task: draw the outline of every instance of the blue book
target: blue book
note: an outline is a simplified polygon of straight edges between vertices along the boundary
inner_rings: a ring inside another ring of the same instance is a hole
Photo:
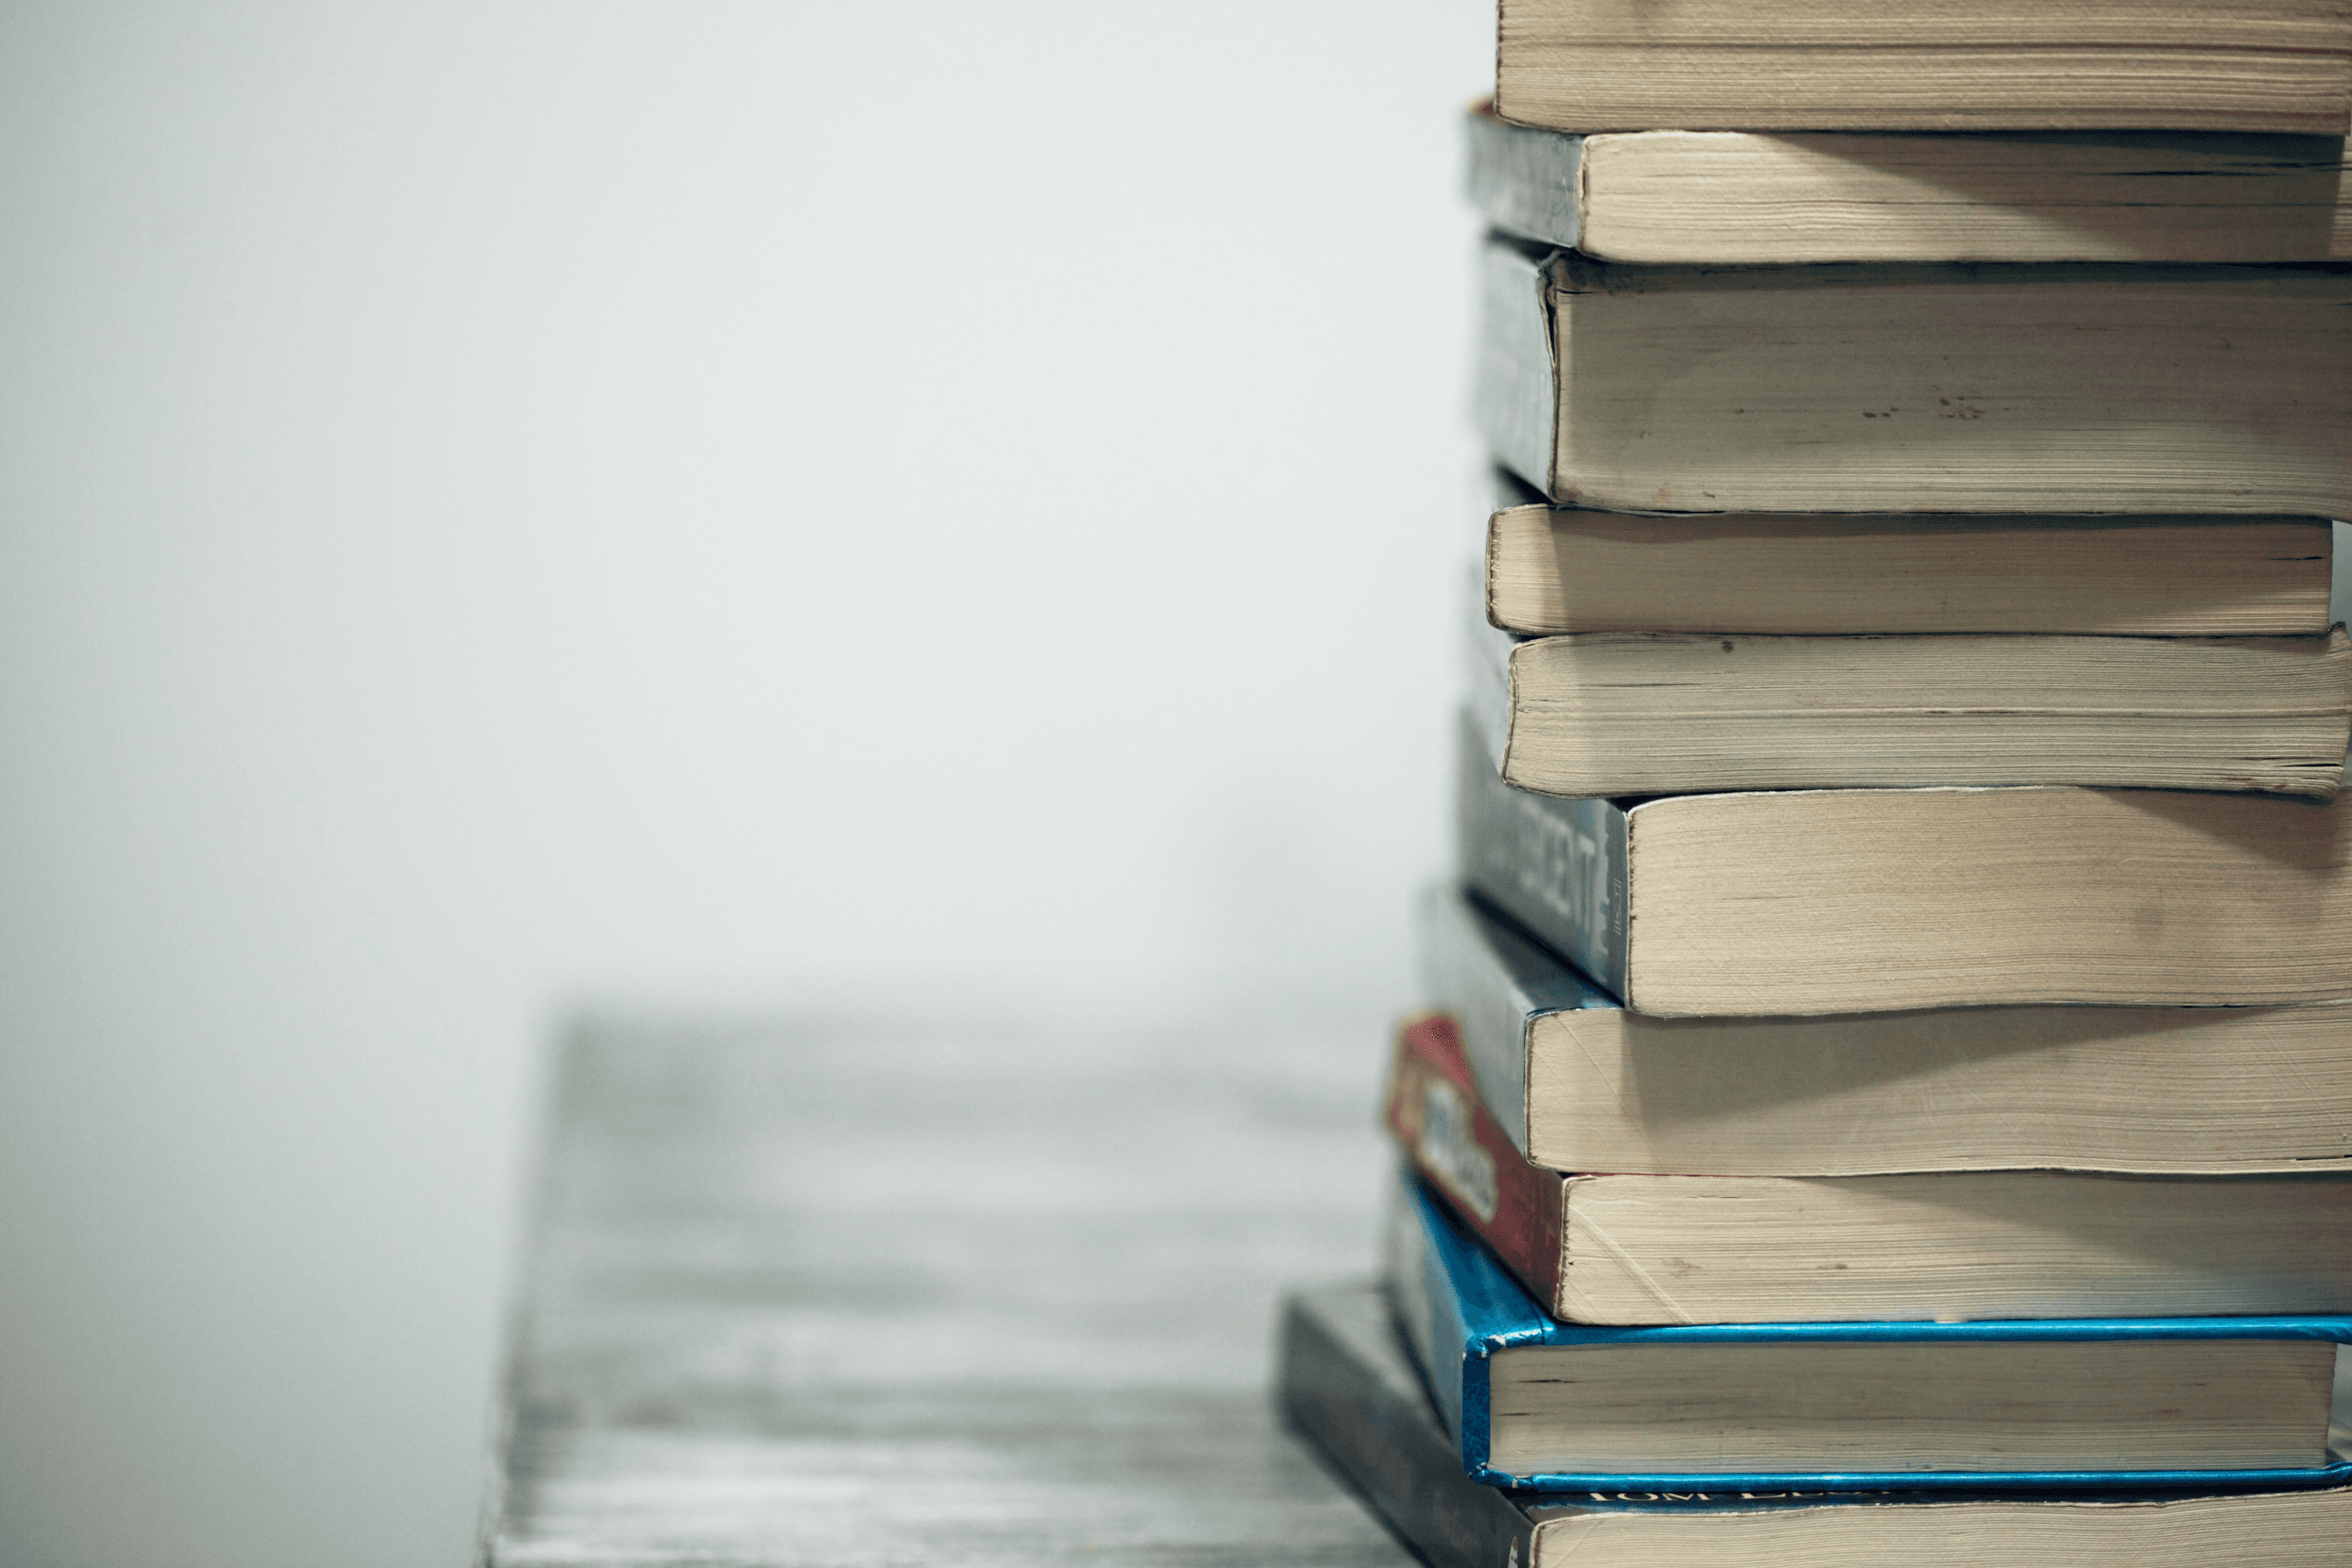
[[[1277,1350],[1277,1404],[1289,1423],[1433,1568],[1593,1568],[1593,1564],[1706,1564],[1709,1568],[1788,1568],[1797,1563],[1900,1563],[1911,1568],[1975,1568],[1981,1563],[2065,1563],[2070,1568],[2295,1568],[2343,1561],[2352,1531],[2352,1489],[1992,1492],[1859,1491],[1538,1492],[1480,1485],[1464,1475],[1451,1441],[1395,1334],[1386,1304],[1371,1286],[1349,1284],[1300,1293],[1285,1303]]]
[[[1388,1286],[1402,1325],[1468,1475],[1488,1484],[1539,1490],[1929,1490],[2276,1488],[2343,1483],[2352,1471],[2331,1449],[2329,1433],[2337,1346],[2352,1340],[2352,1318],[2334,1316],[1738,1324],[1621,1329],[1563,1324],[1549,1315],[1407,1174],[1388,1247]]]

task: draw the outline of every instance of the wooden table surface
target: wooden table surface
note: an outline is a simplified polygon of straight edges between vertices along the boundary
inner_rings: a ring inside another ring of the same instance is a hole
[[[1396,1564],[1411,1559],[1274,1421],[1267,1393],[1276,1295],[1286,1286],[1368,1271],[1385,1158],[1372,1127],[1383,1049],[1376,1028],[1353,1035],[889,1026],[804,1019],[755,1026],[609,1021],[576,1030],[557,1061],[483,1553],[490,1564],[883,1564],[904,1563]]]

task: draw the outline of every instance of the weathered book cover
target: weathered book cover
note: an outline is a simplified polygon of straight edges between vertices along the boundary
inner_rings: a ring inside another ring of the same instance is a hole
[[[1461,731],[1456,803],[1457,852],[1463,878],[1474,889],[1565,957],[1601,987],[1622,999],[1627,993],[1627,815],[1622,804],[1604,799],[1548,796],[1517,789],[1502,782],[1498,765],[1499,741],[1482,721],[1495,711],[1490,694],[1465,709]]]
[[[1608,510],[2342,515],[2352,503],[2352,272],[2340,264],[2289,267],[1886,263],[1736,267],[1606,264],[1496,236],[1485,253],[1475,415],[1491,453],[1559,503]]]
[[[1563,1254],[1563,1184],[1561,1175],[1528,1163],[1486,1105],[1476,1088],[1454,1020],[1444,1013],[1423,1013],[1407,1019],[1399,1028],[1386,1099],[1386,1123],[1416,1169],[1452,1201],[1456,1213],[1541,1301],[1558,1300]]]
[[[1538,1513],[1501,1489],[1477,1485],[1464,1476],[1449,1435],[1440,1426],[1416,1374],[1399,1351],[1385,1302],[1376,1288],[1368,1285],[1330,1288],[1291,1297],[1283,1306],[1277,1347],[1276,1401],[1291,1427],[1314,1444],[1382,1519],[1435,1568],[1499,1568],[1533,1562],[1532,1525]]]
[[[1496,117],[1489,104],[1471,108],[1465,121],[1465,192],[1477,211],[1493,227],[1562,248],[1579,245],[1583,198],[1580,179],[1585,136],[1512,124]]]
[[[1503,919],[1453,888],[1432,888],[1423,896],[1418,913],[1419,978],[1424,1000],[1447,1017],[1476,1091],[1520,1156],[1534,1162],[1537,1142],[1530,1079],[1538,1066],[1531,1055],[1530,1032],[1538,1020],[1557,1012],[1620,1009],[1620,1003]],[[1559,1169],[1590,1166],[1593,1162],[1571,1160]],[[1607,1163],[1609,1169],[1642,1167]]]

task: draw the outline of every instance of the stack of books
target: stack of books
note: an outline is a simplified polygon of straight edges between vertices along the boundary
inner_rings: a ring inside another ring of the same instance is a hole
[[[2306,0],[2103,0],[2093,5],[1503,0],[1496,103],[1470,116],[1471,191],[1487,219],[1477,417],[1496,467],[1460,743],[1459,876],[1422,911],[1424,1001],[1394,1044],[1385,1119],[1403,1154],[1381,1284],[1302,1294],[1285,1311],[1283,1408],[1414,1548],[1436,1563],[2305,1564],[2352,1561],[2352,1447],[2334,1423],[2337,1358],[2352,1338],[2352,799],[2339,795],[2352,722],[2352,647],[2330,610],[2335,519],[2352,511],[2352,214],[2344,191],[2352,14]]]

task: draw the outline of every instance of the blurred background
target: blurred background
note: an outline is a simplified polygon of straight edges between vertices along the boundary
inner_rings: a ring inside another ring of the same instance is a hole
[[[1439,863],[1455,579],[1471,534],[1461,413],[1473,223],[1455,197],[1456,117],[1490,72],[1491,11],[1477,0],[831,5],[69,4],[0,6],[0,1562],[26,1564],[454,1564],[468,1551],[544,1045],[583,1009],[807,1010],[1196,1023],[1282,1015],[1358,1037],[1368,1126],[1385,1020],[1406,1003],[1409,893]]]

